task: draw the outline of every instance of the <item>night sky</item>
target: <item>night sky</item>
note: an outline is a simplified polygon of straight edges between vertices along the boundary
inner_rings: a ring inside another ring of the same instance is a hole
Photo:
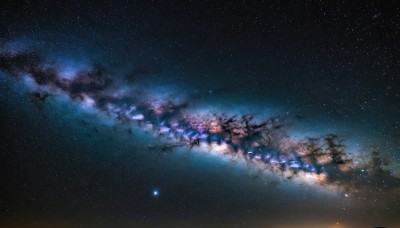
[[[2,0],[0,6],[0,178],[0,227],[328,227],[400,227],[400,3],[396,1],[71,1],[20,1]]]

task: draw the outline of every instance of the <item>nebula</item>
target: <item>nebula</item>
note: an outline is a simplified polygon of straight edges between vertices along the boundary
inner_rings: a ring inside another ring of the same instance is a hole
[[[265,119],[259,119],[255,114],[247,113],[239,113],[235,115],[225,114],[229,112],[207,112],[197,113],[192,110],[193,101],[190,96],[180,99],[157,95],[143,88],[134,85],[135,81],[124,82],[114,75],[104,67],[98,64],[85,68],[72,70],[66,78],[64,75],[63,67],[47,58],[36,49],[14,50],[3,47],[0,53],[0,70],[11,77],[21,79],[28,78],[32,80],[33,88],[28,94],[32,102],[41,110],[49,96],[67,95],[71,101],[86,107],[98,110],[120,123],[128,125],[134,123],[144,130],[152,132],[157,136],[167,139],[167,143],[163,143],[149,148],[153,151],[160,152],[172,151],[179,147],[186,147],[189,151],[194,147],[209,148],[213,151],[219,151],[222,156],[230,156],[234,160],[241,159],[260,170],[260,176],[265,169],[282,176],[289,180],[311,178],[315,184],[340,191],[353,192],[363,191],[372,182],[382,178],[390,180],[384,185],[389,189],[398,184],[398,179],[389,170],[383,168],[389,164],[387,160],[378,149],[374,148],[365,149],[363,158],[370,158],[361,161],[357,154],[351,152],[343,142],[343,138],[334,132],[316,137],[306,137],[302,138],[292,137],[288,129],[294,119],[287,115],[272,116]]]

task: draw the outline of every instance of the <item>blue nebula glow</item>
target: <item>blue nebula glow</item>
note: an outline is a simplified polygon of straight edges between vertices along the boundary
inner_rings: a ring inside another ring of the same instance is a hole
[[[77,73],[82,70],[88,69],[88,65],[83,62],[77,62],[72,60],[64,59],[59,58],[57,61],[59,68],[58,76],[62,78],[69,79],[73,79],[75,76],[76,78]]]

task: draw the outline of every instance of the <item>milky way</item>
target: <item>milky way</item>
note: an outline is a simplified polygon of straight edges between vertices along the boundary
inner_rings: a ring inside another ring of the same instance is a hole
[[[390,164],[377,148],[365,148],[360,159],[360,153],[352,153],[343,142],[343,138],[334,132],[316,137],[295,138],[289,135],[288,127],[297,119],[287,115],[272,116],[261,120],[254,114],[250,112],[231,115],[226,112],[208,112],[197,113],[190,109],[193,102],[189,95],[182,98],[176,98],[159,95],[130,83],[125,83],[99,64],[84,68],[77,69],[67,77],[63,77],[62,72],[63,66],[55,63],[35,49],[14,50],[8,46],[1,49],[0,60],[0,70],[10,76],[23,80],[31,78],[34,88],[28,94],[32,102],[42,109],[49,96],[66,95],[73,101],[84,106],[99,110],[120,123],[128,125],[136,122],[144,131],[149,131],[161,137],[168,139],[166,143],[161,143],[151,147],[152,151],[163,152],[172,151],[179,147],[185,147],[189,151],[194,147],[199,147],[221,152],[222,156],[229,156],[234,162],[242,159],[248,164],[259,169],[260,176],[264,170],[268,170],[291,179],[311,178],[315,184],[336,190],[357,192],[365,190],[370,185],[383,178],[387,181],[383,187],[389,189],[398,184],[398,179],[392,175],[392,170],[383,168]]]

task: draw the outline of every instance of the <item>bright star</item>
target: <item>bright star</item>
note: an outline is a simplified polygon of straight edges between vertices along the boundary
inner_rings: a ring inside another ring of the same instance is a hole
[[[159,192],[156,188],[155,191],[154,189],[152,193],[153,197],[158,197],[159,196]]]

